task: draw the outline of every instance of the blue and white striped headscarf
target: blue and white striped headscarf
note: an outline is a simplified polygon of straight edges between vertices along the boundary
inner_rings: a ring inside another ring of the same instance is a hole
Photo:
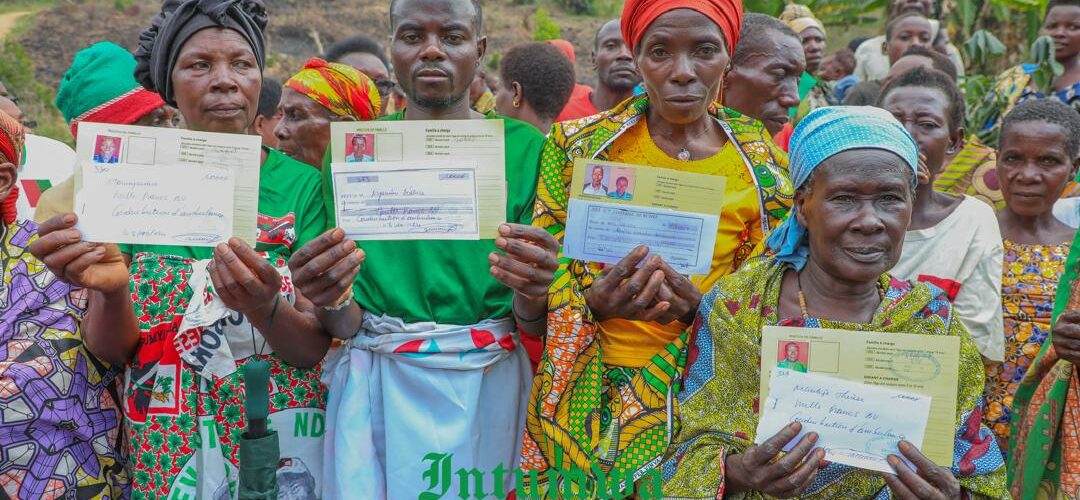
[[[866,106],[834,106],[816,109],[803,118],[794,130],[790,139],[789,174],[796,190],[804,185],[810,177],[813,171],[827,159],[841,152],[857,149],[878,149],[892,152],[900,156],[917,174],[918,162],[918,148],[915,141],[898,120],[888,112],[879,108]],[[769,235],[766,242],[770,250],[774,251],[778,261],[792,264],[796,270],[801,270],[809,256],[808,230],[798,222],[793,209],[786,220]],[[913,190],[917,184],[916,175],[912,175]]]

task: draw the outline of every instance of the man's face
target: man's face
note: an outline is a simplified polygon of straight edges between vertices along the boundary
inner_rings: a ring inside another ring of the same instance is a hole
[[[787,356],[787,360],[793,362],[798,360],[799,350],[797,345],[793,344],[788,344],[786,351]]]
[[[740,63],[732,67],[725,80],[724,100],[727,106],[761,121],[772,135],[778,134],[789,120],[789,109],[799,105],[798,82],[806,67],[803,51],[799,40],[772,30],[769,36]]]
[[[597,39],[593,54],[593,61],[600,84],[616,92],[628,92],[634,89],[642,80],[641,76],[633,61],[633,57],[622,36],[619,21],[611,21],[601,27],[597,35]]]
[[[628,180],[625,178],[619,178],[616,183],[617,189],[618,194],[623,194],[626,192],[628,185]]]
[[[102,143],[102,155],[105,159],[109,159],[113,157],[115,150],[115,144],[113,140],[107,140]]]
[[[592,172],[592,184],[595,186],[599,186],[603,179],[603,170],[600,168],[595,168]]]
[[[447,109],[466,97],[486,48],[486,39],[480,35],[477,14],[470,0],[397,0],[391,13],[393,29],[391,56],[397,80],[411,103],[424,108]]]

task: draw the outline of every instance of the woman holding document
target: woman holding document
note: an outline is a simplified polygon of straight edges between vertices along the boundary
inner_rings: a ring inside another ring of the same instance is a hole
[[[549,296],[546,349],[548,354],[539,368],[530,403],[522,462],[527,470],[579,468],[588,471],[595,462],[607,473],[634,475],[653,471],[671,437],[672,407],[684,364],[688,332],[702,294],[720,277],[732,272],[786,215],[793,191],[785,173],[786,155],[775,146],[760,122],[716,105],[742,22],[742,2],[730,0],[630,0],[625,3],[620,27],[643,76],[646,95],[630,99],[603,114],[554,125],[544,149],[533,224],[542,227],[562,241],[566,234],[568,199],[576,158],[606,160],[725,177],[722,211],[708,274],[687,278],[641,245],[615,266],[605,266],[563,257]],[[619,193],[616,178],[605,186],[612,197],[630,198],[630,190]],[[566,409],[588,407],[588,412]]]
[[[286,262],[292,251],[325,230],[326,220],[318,171],[265,147],[260,173],[257,248],[235,239],[215,248],[101,244],[82,241],[72,213],[45,221],[31,250],[63,280],[90,289],[88,312],[83,324],[86,342],[93,353],[127,368],[122,402],[134,492],[143,497],[189,496],[227,498],[237,478],[238,446],[244,424],[242,400],[245,389],[239,368],[256,360],[268,363],[273,386],[269,417],[278,425],[282,462],[278,472],[285,488],[315,488],[307,494],[318,497],[325,401],[317,366],[331,343],[315,316],[311,304],[293,290]],[[140,36],[135,78],[181,111],[189,130],[242,135],[256,114],[264,56],[263,28],[267,17],[261,2],[254,0],[167,0],[150,28]]]
[[[892,278],[887,271],[897,262],[912,209],[918,159],[917,145],[901,124],[886,111],[868,107],[833,107],[814,110],[796,127],[791,140],[791,175],[796,188],[794,213],[767,239],[771,255],[753,259],[736,274],[723,278],[701,303],[700,326],[690,350],[689,374],[679,397],[682,427],[665,466],[664,494],[684,498],[710,498],[741,493],[756,496],[818,498],[875,498],[891,494],[895,498],[957,498],[963,493],[982,498],[1005,497],[1005,469],[991,432],[980,424],[983,369],[979,351],[955,316],[944,292],[932,285],[910,283]],[[817,433],[807,433],[788,453],[778,457],[779,451],[800,433],[797,422],[754,446],[757,422],[762,328],[769,325],[892,333],[961,336],[953,471],[934,464],[910,443],[900,441],[899,450],[915,467],[915,471],[894,455],[887,459],[896,476],[822,461],[825,454],[817,445]]]

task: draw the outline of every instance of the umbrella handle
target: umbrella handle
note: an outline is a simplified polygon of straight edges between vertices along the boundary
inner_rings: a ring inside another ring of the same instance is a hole
[[[255,359],[244,364],[242,369],[245,385],[245,394],[244,406],[247,423],[247,433],[251,438],[256,439],[267,435],[267,421],[269,410],[269,383],[270,367],[267,361],[260,359]]]

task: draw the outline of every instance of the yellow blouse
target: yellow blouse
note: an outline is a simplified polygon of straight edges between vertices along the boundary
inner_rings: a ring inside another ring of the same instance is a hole
[[[692,281],[703,293],[708,291],[719,278],[735,271],[736,254],[749,238],[754,246],[763,239],[760,222],[761,214],[758,190],[739,152],[729,140],[717,154],[703,160],[683,161],[670,157],[652,141],[645,118],[615,139],[610,148],[610,159],[615,162],[727,176],[723,205],[710,271],[707,275],[692,276]],[[677,321],[666,325],[655,322],[647,322],[618,319],[610,319],[599,323],[599,339],[605,364],[636,368],[644,366],[653,356],[676,338],[688,326]]]

